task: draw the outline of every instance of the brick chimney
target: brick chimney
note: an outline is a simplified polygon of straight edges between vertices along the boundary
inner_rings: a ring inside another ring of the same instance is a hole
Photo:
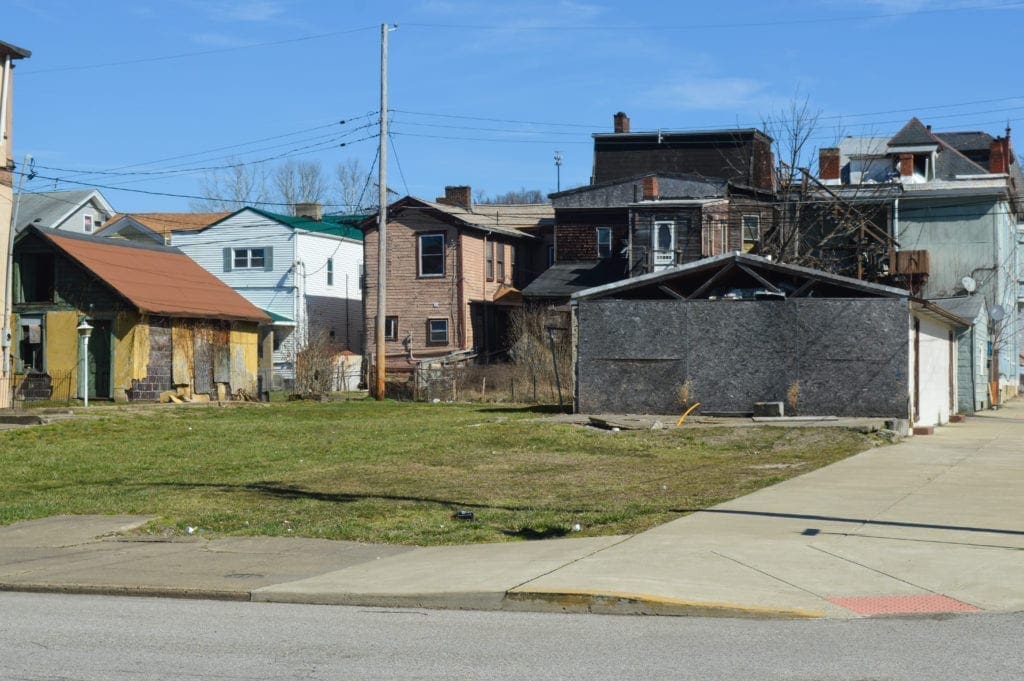
[[[659,196],[658,177],[653,175],[642,178],[642,199],[645,201],[658,200]]]
[[[468,210],[472,210],[471,187],[467,185],[452,186],[450,185],[445,187],[445,196],[436,198],[436,202],[442,204],[462,207]]]
[[[819,148],[819,179],[824,180],[839,180],[841,176],[840,159],[840,149],[836,147],[829,148]]]
[[[898,161],[898,168],[901,177],[912,177],[914,173],[914,159],[913,154],[905,153],[903,154],[899,154]]]
[[[988,167],[989,172],[993,174],[1004,174],[1008,172],[1009,166],[1009,141],[1008,137],[998,137],[993,140],[990,145],[990,153]]]
[[[614,125],[613,129],[615,133],[630,133],[630,122],[629,118],[625,113],[620,111],[614,115]]]
[[[318,222],[322,220],[322,205],[318,202],[304,202],[295,204],[295,215],[298,217],[304,217]]]

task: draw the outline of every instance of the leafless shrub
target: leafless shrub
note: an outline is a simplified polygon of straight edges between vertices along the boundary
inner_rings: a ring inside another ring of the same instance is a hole
[[[329,338],[326,334],[321,333],[314,336],[296,353],[295,370],[295,393],[303,398],[311,398],[322,397],[330,394],[335,384],[334,375],[335,370],[334,358],[340,349]]]

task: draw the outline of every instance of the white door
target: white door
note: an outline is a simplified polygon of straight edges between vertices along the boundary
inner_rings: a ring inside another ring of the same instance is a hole
[[[676,245],[675,223],[671,221],[659,221],[654,223],[654,228],[652,235],[653,269],[657,270],[672,266],[676,263],[675,249]]]

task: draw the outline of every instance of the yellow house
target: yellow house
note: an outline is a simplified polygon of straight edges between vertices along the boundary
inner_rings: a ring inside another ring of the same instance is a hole
[[[259,324],[269,322],[267,315],[175,248],[82,236],[31,226],[18,236],[14,251],[14,336],[13,351],[18,383],[15,396],[26,400],[83,397],[87,386],[89,399],[157,400],[161,392],[175,388],[216,396],[258,393]],[[92,328],[87,343],[82,340],[83,321]]]

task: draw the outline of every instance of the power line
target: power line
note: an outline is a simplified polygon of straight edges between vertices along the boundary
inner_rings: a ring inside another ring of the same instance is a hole
[[[374,29],[374,25],[357,28],[259,43],[253,43],[245,45],[204,50],[167,55],[84,65],[53,67],[44,69],[30,70],[20,74],[24,76],[60,72],[77,71],[128,65],[166,61],[246,50],[265,47],[282,45],[339,36]]]
[[[398,155],[393,136],[389,133],[388,137],[398,170],[404,186],[406,195],[410,194],[408,186]]]
[[[664,24],[642,24],[624,25],[616,22],[600,25],[582,25],[578,24],[562,25],[553,24],[520,26],[506,23],[498,25],[476,24],[403,23],[403,27],[495,31],[612,31],[616,32],[645,30],[650,31],[683,31],[766,27],[831,23],[842,23],[887,18],[895,18],[921,15],[988,10],[1015,9],[1024,6],[1022,2],[1008,2],[999,4],[988,4],[895,12],[834,17],[824,17],[797,19],[787,19],[753,22],[732,22],[676,25]]]

